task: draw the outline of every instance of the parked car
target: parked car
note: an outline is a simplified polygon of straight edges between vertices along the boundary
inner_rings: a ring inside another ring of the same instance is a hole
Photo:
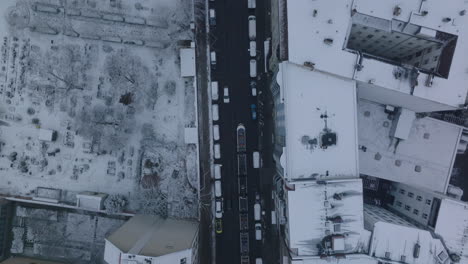
[[[213,9],[209,9],[209,21],[210,25],[215,26],[216,26],[216,17],[215,10]]]
[[[262,240],[262,230],[261,225],[260,223],[256,223],[255,226],[255,236],[256,240]]]
[[[221,144],[216,143],[218,144],[214,144],[214,157],[215,159],[219,159],[221,158],[220,145]]]
[[[252,119],[255,120],[257,119],[256,105],[254,104],[252,104],[251,107],[251,111]]]
[[[214,101],[218,100],[219,96],[218,91],[219,87],[218,89],[218,82],[216,81],[212,81],[211,84],[211,96],[213,101]]]
[[[213,139],[216,141],[218,141],[220,138],[219,125],[213,125]]]
[[[219,108],[218,104],[213,104],[212,107],[212,115],[213,121],[218,121],[219,119]]]
[[[240,235],[240,243],[241,253],[244,254],[248,254],[249,252],[249,237],[248,232],[241,232]]]
[[[256,258],[256,260],[255,264],[263,264],[262,258]]]
[[[251,59],[250,62],[250,77],[252,78],[256,78],[257,76],[257,61],[255,59]]]
[[[253,157],[253,167],[256,168],[260,168],[260,155],[258,151],[254,151],[252,155]]]
[[[258,202],[254,204],[254,220],[256,221],[260,221],[261,219],[261,207],[260,202],[259,204]]]
[[[217,60],[216,57],[216,53],[215,51],[211,51],[210,54],[210,59],[211,67],[214,69],[216,69]]]
[[[223,214],[223,203],[222,199],[216,199],[215,204],[215,217],[218,218],[222,218]]]
[[[252,15],[248,17],[248,27],[249,39],[251,40],[255,40],[256,38],[256,17]]]
[[[220,198],[222,197],[222,192],[221,181],[219,180],[215,180],[214,188],[215,190],[215,197]]]
[[[225,103],[229,103],[230,102],[229,91],[228,87],[226,85],[224,88],[223,102]]]
[[[218,218],[219,219],[215,219],[215,230],[217,234],[221,234],[223,232],[222,225],[222,220]]]
[[[240,221],[240,230],[243,231],[248,231],[248,214],[246,213],[242,213],[239,215]]]
[[[237,152],[245,152],[246,150],[246,134],[245,127],[241,122],[237,127]]]
[[[250,57],[256,57],[257,53],[256,45],[256,41],[252,40],[251,42],[250,40],[249,47],[249,53]]]
[[[248,0],[248,7],[249,9],[253,9],[256,8],[256,0]]]
[[[214,177],[216,180],[220,180],[221,178],[221,166],[223,165],[219,164],[214,164]]]
[[[247,255],[242,255],[241,258],[241,264],[250,264],[249,256]]]
[[[252,96],[257,96],[257,95],[256,81],[255,80],[251,80],[250,83],[251,92]]]

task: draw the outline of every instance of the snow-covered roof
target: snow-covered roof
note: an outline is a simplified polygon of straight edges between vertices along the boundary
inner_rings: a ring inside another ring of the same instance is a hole
[[[321,243],[323,239],[330,235],[344,235],[344,249],[340,252],[347,253],[356,253],[366,247],[368,237],[368,233],[364,230],[363,215],[363,210],[362,183],[361,179],[350,179],[348,180],[337,180],[329,181],[325,184],[319,184],[314,181],[308,181],[296,182],[287,189],[287,217],[289,233],[289,240],[288,244],[292,253],[296,252],[298,256],[315,256],[319,254],[317,245]],[[333,218],[338,222],[342,222],[338,225],[334,225]]]
[[[450,199],[443,199],[439,210],[438,217],[435,229],[435,233],[441,236],[446,245],[451,252],[455,253],[461,257],[460,263],[468,263],[468,243],[465,235],[468,234],[468,204]]]
[[[468,16],[459,13],[466,8],[466,3],[462,0],[453,0],[449,6],[443,1],[427,1],[415,0],[401,1],[393,0],[384,2],[371,0],[342,0],[339,5],[335,1],[323,0],[295,0],[287,1],[287,22],[281,25],[287,25],[287,42],[288,60],[301,65],[305,62],[311,62],[315,64],[316,69],[338,75],[347,78],[359,80],[358,87],[362,84],[372,83],[373,90],[367,90],[365,96],[370,97],[377,96],[379,100],[388,100],[393,98],[394,103],[402,103],[414,107],[414,111],[420,112],[424,109],[454,109],[465,102],[468,86],[459,84],[468,83],[468,76],[465,71],[468,66],[467,56],[468,51],[463,44],[468,42]],[[408,22],[416,27],[449,33],[458,37],[448,78],[435,77],[431,87],[424,85],[429,75],[422,72],[418,78],[418,86],[413,91],[408,80],[399,80],[394,77],[395,66],[383,61],[367,58],[361,60],[364,67],[361,71],[357,71],[355,66],[359,59],[358,55],[345,49],[352,22],[352,15],[357,13],[377,19],[404,24]],[[411,99],[419,102],[413,104],[395,98],[396,94],[404,94]],[[394,10],[397,6],[401,8],[399,16],[393,16]],[[449,17],[451,22],[443,22]],[[432,102],[431,106],[427,105],[428,101]],[[424,11],[428,12],[424,15],[420,14]]]
[[[184,48],[180,49],[181,69],[181,77],[191,77],[195,76],[195,49],[193,48]]]
[[[38,136],[39,140],[48,141],[52,141],[53,139],[53,135],[54,131],[49,129],[41,129],[43,128],[39,129],[39,134]]]
[[[435,264],[450,263],[448,253],[440,239],[434,238],[430,232],[425,230],[393,224],[382,222],[377,222],[374,226],[369,255],[379,258],[393,261],[396,263],[429,264]]]
[[[184,139],[186,144],[197,144],[198,142],[198,128],[186,127],[184,130]]]
[[[344,80],[336,77],[311,70],[305,67],[286,62],[280,64],[280,71],[277,76],[277,80],[280,87],[282,100],[284,104],[285,132],[285,148],[281,158],[284,171],[284,177],[289,180],[322,176],[327,177],[356,177],[358,173],[357,149],[356,98],[355,82],[348,80]],[[321,147],[327,132],[336,135],[336,144],[332,144],[327,147]]]
[[[191,248],[198,231],[198,223],[195,221],[168,219],[163,219],[157,216],[145,215],[136,215],[106,239],[122,252],[136,255],[140,255],[150,257],[155,257],[177,252]]]
[[[389,180],[444,193],[446,192],[456,154],[460,136],[463,129],[458,126],[431,118],[421,118],[414,120],[408,140],[401,140],[397,145],[397,140],[390,137],[392,122],[384,111],[385,106],[361,99],[358,103],[358,125],[359,145],[365,147],[367,151],[359,150],[360,173]]]
[[[310,258],[298,260],[293,260],[292,259],[291,264],[378,264],[378,260],[367,255],[361,254],[347,254],[345,258],[336,258],[332,257],[326,258]]]

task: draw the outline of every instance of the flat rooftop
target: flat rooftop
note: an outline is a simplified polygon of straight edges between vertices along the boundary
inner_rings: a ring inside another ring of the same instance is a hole
[[[355,83],[311,70],[305,67],[286,62],[280,64],[280,71],[277,78],[281,93],[282,100],[284,104],[285,147],[281,159],[281,164],[284,170],[284,177],[288,180],[311,178],[356,177],[358,174],[357,147],[356,96]],[[327,135],[331,142],[327,147]]]
[[[398,262],[418,264],[434,264],[449,263],[448,258],[450,257],[441,240],[433,237],[429,231],[393,224],[382,222],[377,222],[374,226],[369,255],[382,259],[386,259]],[[419,251],[417,257],[414,256],[415,248],[419,246]]]
[[[460,263],[468,263],[468,245],[466,242],[466,235],[468,232],[468,204],[450,199],[443,199],[440,207],[437,221],[435,229],[435,233],[441,236],[449,250],[461,257]]]
[[[364,230],[363,211],[362,183],[361,179],[351,179],[347,180],[337,180],[327,181],[327,184],[318,184],[314,181],[295,182],[293,189],[287,192],[288,201],[287,214],[289,233],[289,247],[292,252],[297,252],[297,256],[316,256],[320,253],[317,245],[321,244],[323,239],[330,235],[334,235],[347,234],[344,236],[345,248],[342,253],[354,253],[366,248],[368,232]],[[334,225],[333,218],[341,217],[341,223]]]
[[[378,260],[367,255],[361,254],[349,254],[343,259],[335,258],[331,257],[322,259],[320,258],[311,258],[300,260],[295,260],[291,261],[291,264],[379,264]]]
[[[452,168],[455,158],[462,128],[456,125],[430,118],[416,118],[411,129],[407,140],[401,140],[396,146],[396,140],[390,137],[392,122],[384,111],[385,106],[365,100],[359,100],[358,107],[358,125],[359,145],[365,147],[367,151],[359,150],[359,161],[360,173],[372,176],[440,192],[445,193],[449,183]]]
[[[117,247],[124,253],[154,257],[160,256],[191,248],[198,231],[198,222],[186,220],[164,219],[156,216],[144,215],[136,215],[106,239]]]
[[[337,4],[332,1],[324,0],[311,1],[307,0],[287,1],[287,24],[287,42],[288,60],[301,65],[307,61],[315,64],[316,69],[338,75],[346,78],[359,80],[358,87],[370,81],[388,94],[396,92],[431,101],[441,103],[442,105],[433,104],[433,108],[446,109],[454,109],[464,104],[468,89],[468,85],[460,85],[468,82],[468,76],[465,72],[468,65],[468,51],[463,44],[468,42],[468,16],[459,13],[467,7],[463,0],[453,0],[449,6],[442,1],[432,1],[410,0],[402,2],[395,0],[382,2],[369,0],[344,0]],[[391,63],[368,56],[361,61],[365,68],[357,72],[355,66],[359,59],[356,49],[368,54],[394,59],[408,65],[429,68],[450,66],[448,78],[435,76],[431,87],[426,87],[425,83],[429,76],[426,72],[419,74],[417,87],[412,92],[408,78],[397,79],[394,75],[397,63]],[[439,35],[430,37],[440,40],[445,38],[439,36],[448,34],[456,38],[458,43],[453,51],[453,56],[437,53],[435,46],[427,45],[425,40],[418,41],[425,43],[415,46],[416,42],[410,40],[431,39],[427,35],[421,37],[427,30],[433,34],[437,31]],[[360,37],[351,30],[355,14],[368,17],[365,23],[370,23],[370,26],[363,26]],[[427,55],[418,58],[426,57],[417,63],[414,54],[420,51]],[[419,103],[413,105],[415,111],[427,107]],[[435,63],[443,56],[448,56],[454,59],[442,60],[440,64]],[[371,97],[375,90],[367,92],[366,96]],[[394,15],[395,7],[399,7],[398,15]],[[388,48],[383,41],[392,42]],[[409,35],[418,37],[401,38]],[[418,28],[422,28],[423,33],[419,33]],[[356,42],[348,45],[349,40]],[[402,35],[393,34],[401,31]],[[385,101],[389,98],[379,98]],[[403,39],[407,42],[399,42]]]

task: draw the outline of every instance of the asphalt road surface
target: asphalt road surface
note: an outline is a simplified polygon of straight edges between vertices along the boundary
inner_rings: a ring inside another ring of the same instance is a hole
[[[239,213],[239,199],[237,167],[237,151],[236,128],[241,122],[246,129],[247,152],[246,150],[248,164],[247,175],[248,188],[249,250],[250,263],[255,263],[255,258],[263,255],[263,241],[257,241],[255,237],[253,208],[255,201],[255,194],[259,193],[263,197],[271,197],[270,189],[271,185],[266,189],[260,187],[260,169],[253,169],[253,162],[252,152],[259,150],[259,121],[262,117],[262,113],[257,112],[257,120],[252,119],[251,105],[255,104],[258,110],[258,97],[252,95],[250,83],[254,79],[257,83],[257,94],[265,89],[267,75],[264,74],[263,44],[265,39],[266,1],[262,0],[256,0],[257,9],[248,9],[247,0],[217,0],[209,2],[209,8],[215,10],[216,18],[216,25],[211,26],[210,46],[216,53],[216,65],[211,70],[211,80],[219,82],[219,122],[214,122],[220,126],[221,159],[215,160],[215,163],[222,164],[222,189],[224,205],[224,211],[222,220],[223,232],[216,235],[216,263],[221,264],[241,263]],[[257,27],[256,37],[257,49],[257,78],[250,78],[249,73],[249,62],[251,58],[249,54],[248,15],[255,15]],[[230,103],[223,103],[223,88],[228,86]],[[270,208],[262,208],[265,212],[270,213]],[[262,153],[262,156],[271,154]],[[264,204],[270,205],[272,203],[268,202]],[[267,227],[262,223],[263,229]]]

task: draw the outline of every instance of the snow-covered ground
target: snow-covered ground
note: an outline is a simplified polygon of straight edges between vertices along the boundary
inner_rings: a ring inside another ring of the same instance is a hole
[[[179,49],[193,38],[189,27],[191,14],[191,1],[187,0],[112,0],[108,1],[78,0],[5,0],[0,3],[0,38],[1,42],[0,81],[0,193],[13,195],[34,196],[37,187],[61,188],[65,202],[74,203],[74,194],[81,191],[91,191],[125,195],[129,202],[128,210],[161,213],[161,209],[174,217],[197,217],[197,146],[184,142],[184,127],[196,127],[195,106],[195,89],[192,79],[180,78]],[[39,140],[39,129],[56,131],[56,139],[52,141]],[[156,196],[158,203],[147,202]]]

